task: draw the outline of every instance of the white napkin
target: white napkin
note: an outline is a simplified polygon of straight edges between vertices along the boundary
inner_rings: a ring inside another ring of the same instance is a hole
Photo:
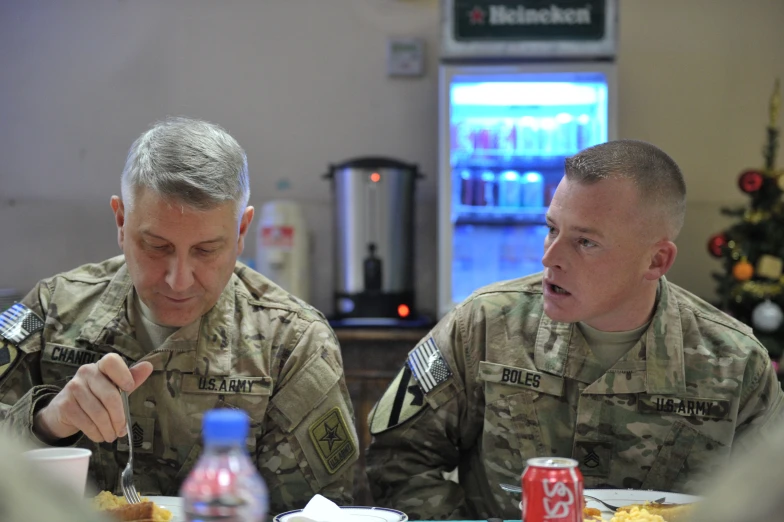
[[[344,518],[340,507],[333,502],[317,493],[308,503],[300,513],[288,518],[287,522],[343,522]]]

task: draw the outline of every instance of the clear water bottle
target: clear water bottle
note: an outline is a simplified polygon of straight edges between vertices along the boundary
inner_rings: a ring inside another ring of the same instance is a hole
[[[249,418],[244,412],[226,409],[206,411],[203,421],[203,435],[205,450],[182,486],[180,494],[184,501],[185,521],[190,522],[264,522],[268,511],[268,489],[247,452],[246,444],[249,428]]]

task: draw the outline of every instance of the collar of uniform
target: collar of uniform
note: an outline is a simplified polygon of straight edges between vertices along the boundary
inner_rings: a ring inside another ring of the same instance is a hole
[[[137,361],[146,354],[133,335],[133,329],[129,322],[127,315],[127,306],[132,295],[133,285],[125,263],[119,269],[103,292],[82,326],[78,339],[93,345],[106,345],[110,347],[132,361]]]
[[[644,370],[646,379],[645,388],[648,394],[676,394],[685,392],[685,376],[683,354],[683,341],[678,303],[671,295],[666,277],[661,277],[659,284],[659,298],[653,318],[641,341],[618,361],[611,370],[627,372]],[[576,325],[572,323],[553,322],[543,311],[540,321],[535,346],[535,365],[539,370],[577,380],[587,384],[592,383],[601,377],[604,372]]]
[[[539,370],[587,383],[595,382],[604,372],[600,363],[591,350],[576,324],[552,321],[546,314],[542,312],[535,345],[535,365]]]
[[[240,282],[235,273],[231,277],[217,302],[201,319],[194,372],[200,375],[229,375],[232,367],[231,363],[232,349],[237,343],[236,337],[238,332],[234,325],[234,320],[236,309],[236,287]]]
[[[603,375],[584,390],[585,393],[607,394],[618,393],[638,393],[645,392],[652,395],[684,395],[686,391],[683,352],[683,344],[679,310],[676,300],[670,294],[667,282],[663,277],[659,284],[659,299],[652,319],[649,326],[637,343]]]
[[[645,350],[640,351],[644,356],[646,361],[647,393],[652,394],[682,394],[686,393],[682,326],[680,312],[677,300],[671,293],[668,281],[663,276],[659,283],[659,300],[649,328],[644,336]]]

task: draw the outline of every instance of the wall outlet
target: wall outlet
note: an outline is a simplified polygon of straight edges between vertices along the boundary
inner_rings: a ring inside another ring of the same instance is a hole
[[[424,63],[425,59],[424,44],[424,40],[420,38],[411,38],[389,37],[387,43],[387,70],[388,76],[422,76],[424,73]]]

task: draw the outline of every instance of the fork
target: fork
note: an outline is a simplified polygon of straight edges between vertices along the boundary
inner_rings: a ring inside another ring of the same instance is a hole
[[[123,402],[123,406],[126,419],[126,423],[129,451],[129,456],[127,464],[121,475],[121,489],[126,500],[130,504],[140,503],[141,499],[136,490],[133,480],[133,451],[132,428],[129,403],[127,393],[121,389],[120,392]]]

